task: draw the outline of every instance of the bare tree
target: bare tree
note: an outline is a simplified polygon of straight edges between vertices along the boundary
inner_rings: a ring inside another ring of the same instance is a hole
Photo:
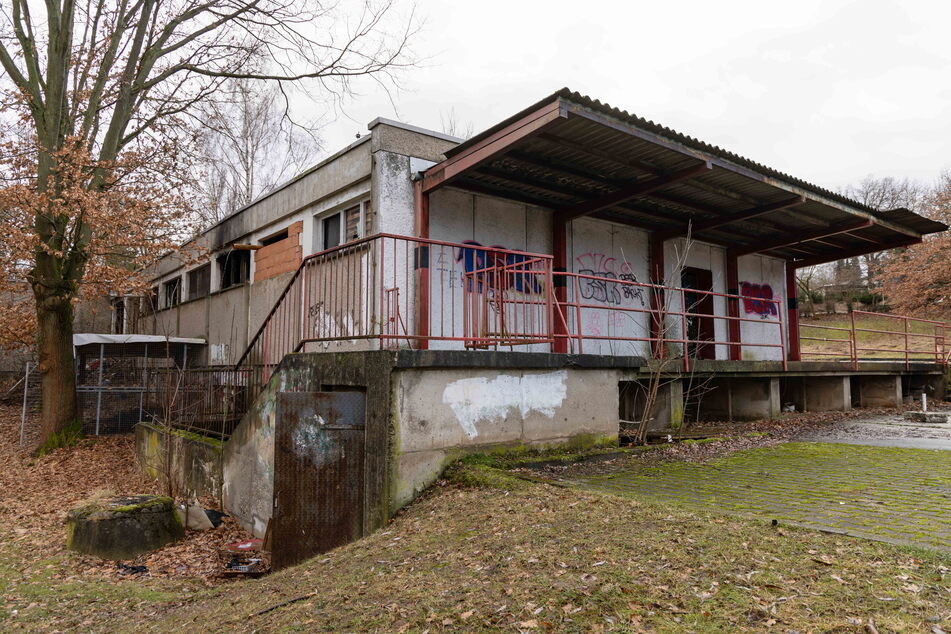
[[[474,128],[471,121],[463,123],[458,116],[454,107],[448,110],[440,113],[440,119],[442,132],[448,135],[464,139],[472,137],[474,133]]]
[[[162,250],[164,241],[148,249],[151,220],[160,217],[155,233],[165,237],[181,218],[163,209],[185,207],[190,201],[180,195],[184,184],[171,180],[182,173],[178,158],[189,145],[198,104],[218,98],[222,83],[229,79],[270,81],[283,88],[344,98],[352,93],[356,80],[367,77],[393,87],[396,73],[414,63],[407,49],[417,27],[411,11],[403,16],[392,0],[369,0],[326,4],[277,0],[48,0],[43,5],[25,0],[9,0],[0,7],[0,81],[6,125],[0,128],[0,205],[7,227],[3,240],[22,250],[3,260],[0,282],[26,277],[32,291],[36,317],[36,341],[42,385],[42,443],[76,417],[72,344],[73,305],[97,268],[110,273],[102,279],[116,285],[125,283],[119,272],[140,270],[142,256]],[[124,226],[136,239],[124,241],[115,226]]]
[[[924,183],[907,178],[899,179],[888,177],[877,178],[870,175],[857,184],[841,188],[840,193],[861,203],[875,210],[884,211],[900,208],[906,208],[912,211],[921,212],[925,210],[929,198],[932,194],[932,188]],[[879,252],[860,256],[861,260],[860,266],[864,269],[865,278],[870,289],[877,285],[876,276],[888,252]]]
[[[203,204],[197,210],[200,228],[206,228],[272,190],[301,171],[315,160],[320,150],[316,122],[310,121],[297,124],[289,119],[281,90],[277,84],[265,84],[246,79],[228,81],[222,88],[226,97],[207,102],[200,108],[201,129],[199,165],[202,173],[198,183]]]

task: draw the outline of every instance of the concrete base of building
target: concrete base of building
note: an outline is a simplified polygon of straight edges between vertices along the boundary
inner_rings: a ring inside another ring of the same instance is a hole
[[[359,501],[363,535],[375,530],[438,478],[446,466],[468,452],[520,451],[527,448],[616,444],[622,422],[644,420],[651,384],[657,387],[649,413],[647,431],[657,433],[681,431],[685,420],[724,421],[776,418],[785,402],[793,402],[800,411],[845,411],[853,406],[900,406],[904,390],[928,390],[931,397],[943,383],[943,368],[932,364],[876,364],[858,368],[826,363],[797,363],[785,368],[777,362],[695,362],[688,373],[636,357],[478,351],[419,351],[403,350],[306,353],[287,356],[224,448],[222,474],[224,507],[246,528],[260,537],[266,533],[276,509],[275,472],[279,456],[289,453],[275,445],[282,419],[280,394],[291,392],[313,393],[316,401],[338,391],[358,391],[365,395],[365,417],[360,454]],[[321,464],[320,441],[308,448],[317,464]]]

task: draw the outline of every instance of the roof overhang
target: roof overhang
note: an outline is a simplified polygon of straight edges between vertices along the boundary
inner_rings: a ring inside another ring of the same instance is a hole
[[[588,216],[644,228],[666,239],[684,236],[730,248],[737,254],[760,253],[785,259],[800,267],[921,242],[923,235],[947,230],[948,226],[903,209],[881,212],[847,198],[573,92],[564,89],[446,152],[446,159],[423,172],[421,187],[427,193],[448,186],[549,208],[564,221]]]
[[[160,335],[126,334],[86,333],[75,333],[73,337],[73,346],[78,347],[91,344],[104,344],[108,345],[121,344],[135,345],[140,344],[173,344],[196,345],[205,345],[205,340],[197,338],[168,337]]]

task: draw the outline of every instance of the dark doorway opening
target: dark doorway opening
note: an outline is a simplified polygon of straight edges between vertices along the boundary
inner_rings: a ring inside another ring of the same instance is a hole
[[[685,267],[681,275],[681,286],[687,290],[684,294],[685,304],[685,312],[690,313],[686,318],[686,331],[689,342],[686,346],[688,357],[699,359],[715,359],[715,345],[711,343],[715,338],[713,296],[706,293],[690,292],[691,290],[713,292],[713,279],[711,270],[689,267]]]

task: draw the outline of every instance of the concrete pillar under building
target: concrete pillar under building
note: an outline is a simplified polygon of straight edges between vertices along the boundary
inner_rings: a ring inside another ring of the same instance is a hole
[[[809,411],[813,412],[828,411],[850,411],[852,407],[850,376],[811,376],[809,377],[790,377],[783,380],[782,391],[782,403],[793,403],[798,411]]]
[[[778,416],[781,410],[779,378],[761,377],[744,377],[742,378],[720,378],[712,379],[702,386],[703,393],[692,396],[698,400],[696,407],[699,419],[707,421],[772,419]]]
[[[647,431],[664,431],[680,429],[684,419],[683,382],[678,379],[663,380],[657,389],[657,394],[651,409]],[[642,419],[649,389],[649,381],[622,381],[619,388],[620,400],[620,418],[625,421],[638,422]]]
[[[885,375],[862,376],[856,375],[851,378],[851,393],[853,402],[860,407],[898,407],[903,404],[902,383],[900,375]]]

